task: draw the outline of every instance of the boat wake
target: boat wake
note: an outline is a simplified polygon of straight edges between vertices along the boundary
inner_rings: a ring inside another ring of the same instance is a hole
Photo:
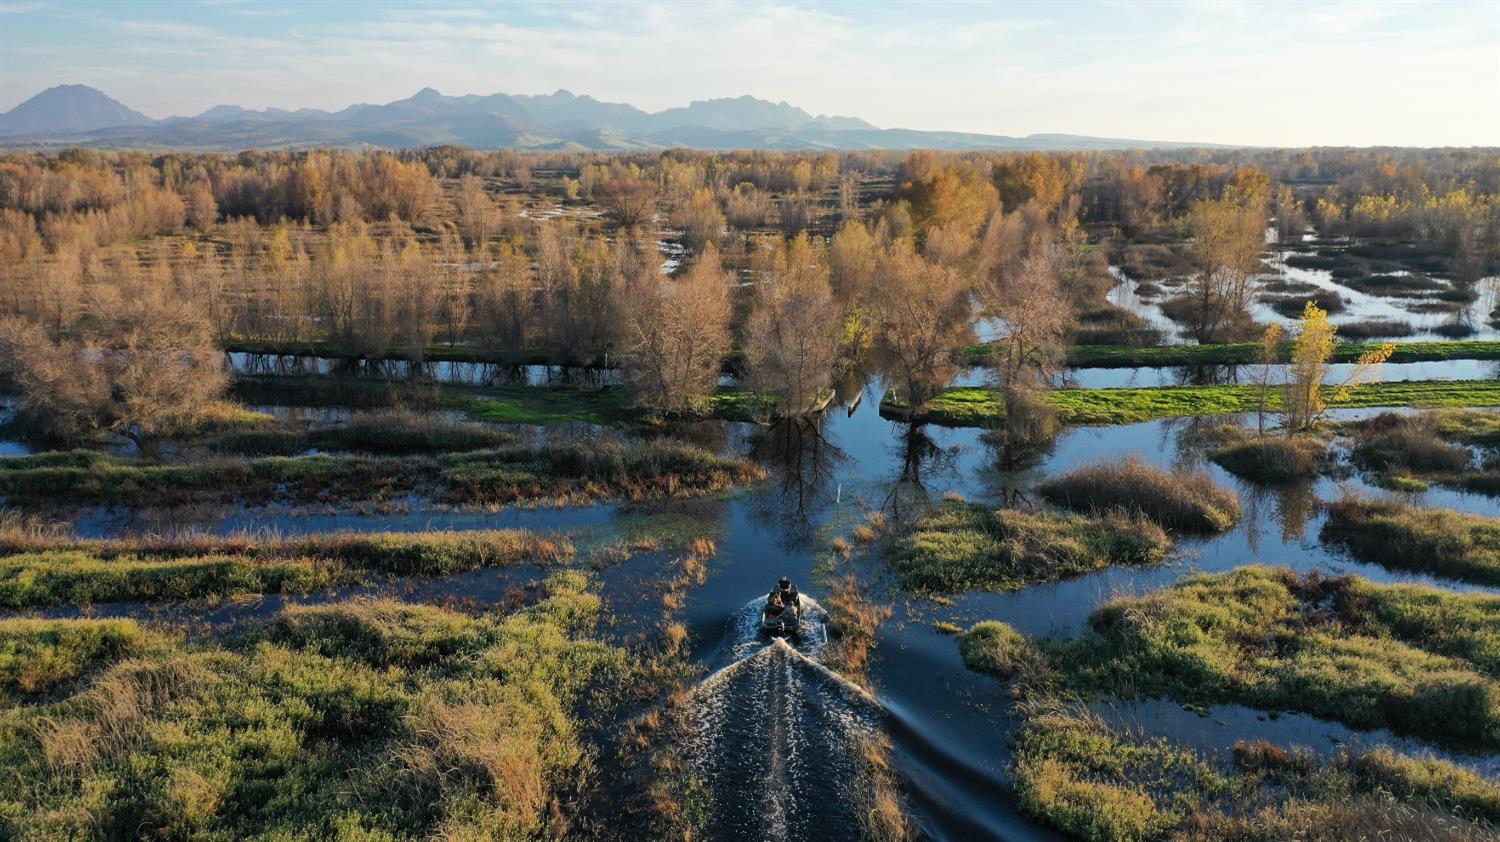
[[[803,595],[803,633],[795,644],[781,638],[767,639],[758,633],[761,599],[754,600],[734,616],[724,650],[727,662],[695,688],[698,716],[692,749],[695,765],[710,800],[706,836],[711,839],[836,839],[856,837],[859,824],[853,788],[858,786],[860,740],[876,733],[882,719],[880,704],[870,693],[819,662],[826,643],[826,612],[815,601]]]

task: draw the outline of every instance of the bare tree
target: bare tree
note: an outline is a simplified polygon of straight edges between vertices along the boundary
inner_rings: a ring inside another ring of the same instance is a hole
[[[1006,392],[1030,390],[1045,385],[1046,378],[1065,363],[1068,334],[1073,325],[1071,308],[1059,282],[1056,247],[1033,249],[1013,271],[995,271],[978,287],[985,310],[1001,318],[1004,324],[1003,336],[992,347],[990,362]]]
[[[657,183],[643,175],[633,166],[617,164],[593,186],[592,196],[601,203],[612,218],[621,226],[631,228],[650,221],[655,210],[657,194]]]
[[[1217,200],[1204,200],[1194,204],[1186,222],[1192,234],[1197,271],[1187,297],[1190,306],[1186,307],[1189,331],[1200,343],[1222,340],[1248,322],[1248,309],[1255,291],[1254,279],[1265,242],[1266,219],[1264,205],[1247,205],[1228,198]]]
[[[744,335],[751,385],[756,391],[775,396],[783,413],[796,414],[813,404],[827,389],[837,360],[843,326],[840,309],[833,299],[827,271],[805,235],[786,243],[776,241],[763,261],[763,269],[757,272],[753,306]]]
[[[914,412],[951,381],[957,370],[954,351],[972,342],[969,289],[954,269],[925,261],[906,240],[898,240],[883,256],[877,266],[871,311],[874,348],[899,394]]]
[[[0,322],[0,364],[21,392],[26,410],[57,435],[76,437],[105,429],[129,437],[148,452],[160,438],[189,432],[211,416],[229,381],[209,322],[195,302],[166,285],[143,281],[97,288],[88,318],[77,322],[67,337],[53,338],[36,323],[21,321]]]
[[[706,245],[717,242],[723,232],[725,220],[712,191],[701,187],[674,208],[670,220],[672,225],[683,230],[683,243],[695,254],[701,252]]]
[[[642,277],[632,286],[625,301],[624,336],[625,370],[636,404],[661,413],[686,413],[698,410],[714,389],[723,357],[730,347],[731,277],[721,269],[717,250],[708,246],[681,279],[675,281],[660,275]]]

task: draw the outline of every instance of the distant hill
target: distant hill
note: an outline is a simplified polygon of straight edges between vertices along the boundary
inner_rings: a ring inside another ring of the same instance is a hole
[[[479,149],[568,150],[611,150],[689,147],[713,150],[741,149],[834,150],[927,148],[957,150],[1091,150],[1204,146],[1199,144],[1049,134],[1024,137],[880,128],[855,117],[813,115],[785,102],[776,103],[747,96],[703,100],[653,113],[622,103],[608,103],[562,90],[549,95],[482,95],[446,96],[429,87],[408,98],[384,104],[356,104],[336,112],[313,109],[255,111],[228,104],[216,106],[198,115],[155,120],[130,109],[93,88],[66,84],[42,92],[0,116],[0,146],[21,147],[91,146],[101,148],[185,149],[207,151],[301,148],[317,146],[401,148],[451,143]]]
[[[61,85],[45,90],[0,116],[0,134],[38,133],[46,134],[84,132],[112,127],[149,125],[156,122],[145,115],[135,111],[95,89],[81,85]]]

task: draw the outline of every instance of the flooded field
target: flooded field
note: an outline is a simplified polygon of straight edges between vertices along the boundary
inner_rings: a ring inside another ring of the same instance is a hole
[[[1319,252],[1300,249],[1279,249],[1268,254],[1266,264],[1271,271],[1258,277],[1263,282],[1274,282],[1295,293],[1307,295],[1328,294],[1340,299],[1343,307],[1330,320],[1336,325],[1371,322],[1406,324],[1410,329],[1373,338],[1413,341],[1447,338],[1493,339],[1500,336],[1500,327],[1491,324],[1491,313],[1500,302],[1500,279],[1491,277],[1480,280],[1472,300],[1453,300],[1443,295],[1448,284],[1424,278],[1415,291],[1397,290],[1390,294],[1377,294],[1340,282],[1331,270],[1297,265],[1296,257],[1310,258]],[[1172,342],[1187,341],[1184,327],[1163,313],[1162,304],[1176,293],[1179,283],[1167,280],[1160,283],[1127,276],[1118,266],[1109,269],[1119,283],[1107,294],[1110,302],[1143,318]],[[1297,318],[1268,305],[1263,294],[1251,304],[1251,315],[1258,324],[1294,325]],[[1412,276],[1410,272],[1397,270],[1380,277],[1398,279]]]
[[[1205,459],[1195,432],[1227,419],[1203,418],[1064,430],[1039,463],[1024,471],[1004,471],[981,431],[908,426],[879,417],[881,383],[871,381],[868,398],[855,407],[836,406],[816,418],[767,426],[707,421],[676,433],[764,465],[771,478],[746,490],[704,500],[473,511],[436,506],[418,497],[381,511],[324,505],[174,509],[92,508],[73,513],[70,529],[81,538],[138,535],[190,528],[219,534],[408,531],[519,528],[564,534],[586,547],[676,522],[718,544],[701,587],[689,588],[680,612],[693,658],[706,676],[693,692],[698,716],[693,762],[714,793],[709,809],[709,838],[854,838],[848,812],[858,741],[873,734],[884,735],[916,824],[931,839],[1052,838],[1020,816],[1007,784],[1009,710],[993,680],[965,668],[952,638],[935,626],[998,618],[1026,634],[1068,636],[1080,634],[1091,611],[1114,596],[1150,592],[1194,572],[1219,572],[1255,562],[1335,575],[1352,573],[1380,582],[1435,582],[1351,560],[1317,541],[1324,503],[1351,492],[1379,497],[1391,495],[1353,474],[1267,490],[1236,478]],[[1155,569],[1118,568],[1005,593],[970,591],[939,602],[904,593],[875,556],[835,560],[829,544],[874,511],[898,520],[954,496],[995,505],[1037,506],[1037,483],[1076,466],[1132,454],[1159,466],[1195,466],[1240,493],[1246,514],[1234,530],[1213,538],[1183,538],[1174,561]],[[822,665],[823,628],[791,647],[755,634],[756,599],[781,575],[791,576],[814,600],[825,593],[834,571],[860,575],[895,612],[878,630],[866,689]],[[1142,734],[1170,737],[1210,752],[1226,752],[1245,738],[1287,741],[1325,752],[1346,743],[1412,746],[1412,740],[1366,732],[1292,713],[1272,720],[1249,708],[1218,705],[1200,716],[1166,701],[1102,706],[1105,717]],[[91,605],[88,615],[154,617],[176,623],[222,624],[271,615],[283,605],[387,592],[427,603],[460,598],[490,603],[544,574],[520,567],[433,579],[395,580],[329,593],[238,601],[203,609],[117,604]],[[661,556],[647,553],[601,571],[603,593],[620,632],[652,625],[656,612],[651,581]],[[1399,496],[1425,505],[1500,516],[1500,498],[1435,488]],[[584,424],[545,432],[551,441],[601,432]],[[1496,774],[1496,758],[1448,754],[1462,763]],[[1374,411],[1344,411],[1335,420],[1368,416]],[[1476,588],[1443,581],[1443,587],[1465,592]],[[526,438],[541,436],[535,428],[515,428]],[[1486,364],[1459,364],[1479,375]],[[76,608],[48,613],[76,617]]]

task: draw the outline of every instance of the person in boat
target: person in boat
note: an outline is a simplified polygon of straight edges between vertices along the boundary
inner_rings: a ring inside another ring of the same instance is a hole
[[[763,621],[768,624],[773,623],[784,618],[786,608],[779,594],[773,592],[769,598],[763,612]]]
[[[792,583],[789,577],[783,576],[779,580],[776,588],[771,591],[768,601],[773,598],[779,598],[785,607],[795,612],[800,610],[800,594]]]
[[[766,597],[766,603],[770,603],[772,599],[780,599],[783,606],[793,614],[801,614],[802,608],[801,594],[796,593],[796,585],[792,585],[792,579],[782,575],[780,581],[775,582],[775,587],[771,589],[771,596]]]

